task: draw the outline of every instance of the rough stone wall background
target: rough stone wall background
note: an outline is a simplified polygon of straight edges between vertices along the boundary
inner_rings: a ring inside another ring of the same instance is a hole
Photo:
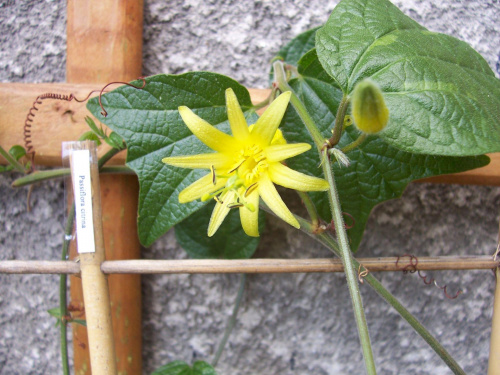
[[[238,321],[218,368],[220,374],[335,374],[364,373],[348,292],[343,276],[326,274],[292,274],[288,275],[252,275],[248,277],[246,292]],[[177,1],[145,0],[144,74],[177,73],[192,70],[210,70],[229,75],[250,87],[266,87],[269,61],[283,44],[299,33],[325,22],[336,1]],[[387,256],[409,253],[421,255],[491,254],[495,247],[500,199],[500,189],[495,187],[412,184],[401,200],[388,202],[376,208],[368,224],[366,235],[359,252],[359,256]],[[237,275],[143,276],[144,350],[144,372],[149,373],[155,368],[171,360],[211,359],[221,336],[235,296],[238,280]],[[455,292],[459,287],[465,293],[456,300],[449,300],[436,288],[424,285],[416,275],[386,273],[376,275],[442,343],[470,374],[482,374],[486,372],[494,279],[490,271],[437,272],[433,275]],[[0,374],[60,374],[58,331],[45,311],[57,305],[58,276],[0,276]],[[65,80],[65,1],[7,1],[0,1],[0,82],[48,82]],[[44,183],[35,189],[32,197],[33,213],[25,212],[25,190],[12,190],[9,186],[15,175],[0,175],[0,259],[58,259],[64,219],[64,188],[61,182]],[[407,14],[433,31],[445,32],[468,42],[483,55],[498,75],[500,71],[500,3],[496,0],[456,1],[409,0],[395,2]],[[447,374],[450,370],[404,322],[365,285],[362,291],[378,369],[380,374]],[[279,221],[270,218],[256,257],[329,257],[328,252]],[[171,231],[143,253],[144,258],[158,259],[186,257]]]

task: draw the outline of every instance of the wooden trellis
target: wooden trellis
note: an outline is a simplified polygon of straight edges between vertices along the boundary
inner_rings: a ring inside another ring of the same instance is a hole
[[[107,261],[103,262],[101,268],[104,273],[111,274],[109,281],[112,308],[119,308],[127,313],[113,319],[118,371],[130,374],[140,374],[142,370],[141,351],[141,294],[139,273],[241,273],[322,272],[342,272],[340,261],[329,259],[298,260],[256,259],[242,261],[194,260],[132,261],[140,257],[140,248],[136,234],[136,222],[138,186],[135,176],[126,175],[101,177],[101,194],[105,245]],[[142,0],[94,0],[85,2],[68,0],[67,46],[67,83],[45,84],[28,84],[6,83],[0,84],[0,145],[6,149],[15,144],[23,144],[23,128],[26,112],[38,95],[45,92],[72,93],[78,97],[85,97],[89,91],[100,88],[102,84],[114,81],[130,81],[141,76],[142,58]],[[76,139],[88,129],[83,118],[88,114],[84,104],[74,102],[55,102],[45,101],[40,107],[32,133],[37,165],[61,166],[61,142]],[[0,272],[15,273],[59,273],[78,274],[81,268],[76,262],[44,261],[2,261],[0,265]],[[500,185],[500,154],[492,154],[492,164],[480,169],[458,174],[427,179],[426,182]],[[447,257],[419,258],[418,269],[494,269],[500,264],[489,256],[476,257]],[[379,259],[359,259],[370,271],[396,271],[402,269],[396,263],[396,258]],[[75,345],[74,352],[76,372],[83,367],[89,367],[88,345]],[[73,303],[84,305],[78,280],[74,276],[71,280],[71,298]],[[253,102],[260,102],[268,96],[268,90],[250,90]],[[83,327],[78,326],[73,334],[78,338],[78,343],[85,343],[87,335]],[[125,154],[121,153],[111,160],[111,164],[124,164]],[[106,22],[102,22],[102,14],[106,14]]]

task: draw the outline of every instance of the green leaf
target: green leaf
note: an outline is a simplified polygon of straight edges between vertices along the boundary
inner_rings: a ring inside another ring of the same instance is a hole
[[[85,119],[85,120],[87,124],[93,132],[101,138],[105,138],[105,134],[102,128],[98,128],[94,121],[90,116],[86,116]]]
[[[208,258],[239,259],[248,259],[253,255],[260,241],[260,237],[251,237],[245,234],[240,222],[239,210],[231,210],[219,229],[212,238],[207,236],[207,230],[210,218],[215,202],[207,205],[180,223],[176,225],[175,230],[176,239],[186,252],[193,258],[203,259]],[[265,214],[260,209],[259,214],[259,232],[263,232],[265,220]]]
[[[193,367],[191,367],[186,363],[182,361],[174,361],[155,370],[151,375],[217,375],[214,368],[206,362],[202,361],[196,361],[193,365]]]
[[[112,147],[118,149],[123,149],[124,147],[124,143],[122,138],[115,132],[111,132],[111,134],[107,137],[104,138],[105,142],[109,144]]]
[[[62,318],[63,318],[59,307],[58,307],[47,310],[47,311],[50,315],[57,319],[56,326],[57,326],[62,323],[61,322]],[[78,319],[69,319],[67,320],[69,323],[73,323],[81,325],[86,327],[86,320]]]
[[[430,32],[408,17],[387,0],[343,0],[334,10],[326,24],[317,32],[316,43],[319,58],[327,73],[333,77],[346,95],[351,94],[355,85],[365,78],[370,78],[381,87],[390,114],[389,124],[379,135],[389,144],[406,151],[418,153],[463,156],[500,151],[500,83],[484,59],[466,43],[447,35]]]
[[[15,145],[10,148],[9,152],[15,159],[17,161],[27,154],[25,148],[19,145]]]
[[[453,157],[412,154],[393,147],[377,136],[370,136],[355,150],[347,154],[351,162],[350,167],[340,167],[337,163],[333,166],[343,211],[352,215],[355,220],[355,226],[347,231],[351,240],[351,250],[356,251],[359,245],[370,213],[374,206],[387,200],[400,197],[406,187],[411,181],[436,175],[459,172],[483,166],[490,161],[486,156],[470,157]],[[342,93],[333,80],[323,71],[314,50],[306,54],[299,63],[300,77],[291,81],[291,86],[305,105],[325,138],[331,135],[330,130],[335,117]],[[309,142],[313,147],[308,152],[290,159],[286,162],[291,168],[320,176],[319,159],[311,138],[291,105],[285,115],[282,125],[282,129],[288,142]],[[322,219],[327,221],[331,220],[327,195],[323,193],[310,193]],[[349,126],[344,133],[339,144],[342,148],[355,140],[360,134],[354,126]]]
[[[412,181],[443,174],[456,173],[484,166],[488,164],[490,160],[487,156],[461,157],[414,154],[397,149],[386,143],[379,138],[371,136],[359,148],[348,154],[351,164],[349,168],[340,168],[338,164],[334,165],[334,170],[343,210],[353,216],[356,222],[354,227],[348,230],[352,248],[357,249],[361,241],[367,220],[372,209],[379,203],[387,200],[401,197],[407,185]],[[341,148],[354,140],[360,135],[354,127],[349,127],[340,144]],[[328,204],[327,196],[317,198],[318,207],[323,207]],[[330,213],[323,209],[321,216],[325,217]]]
[[[60,308],[58,307],[47,310],[47,311],[51,316],[60,320],[62,316],[60,312]]]
[[[127,164],[138,175],[140,186],[138,227],[139,239],[143,245],[148,246],[169,229],[202,207],[206,203],[194,202],[179,205],[178,195],[184,188],[207,173],[206,171],[184,169],[165,165],[161,160],[165,157],[213,152],[194,136],[184,124],[178,112],[178,107],[184,105],[190,108],[201,117],[222,131],[229,132],[225,104],[225,89],[232,87],[247,118],[254,121],[255,116],[247,89],[228,77],[209,72],[193,72],[180,75],[159,75],[146,78],[146,85],[144,89],[136,89],[125,85],[102,96],[102,102],[108,113],[108,117],[102,117],[97,98],[92,98],[86,106],[98,120],[104,123],[119,134],[125,141],[128,147]],[[135,85],[142,85],[141,81],[136,81]]]
[[[87,131],[79,137],[79,141],[83,141],[87,140],[94,141],[96,142],[97,146],[100,146],[101,145],[101,141],[98,135],[96,134],[92,131]]]
[[[52,317],[56,318],[56,327],[60,325],[61,323],[62,315],[59,307],[57,307],[47,310],[47,311]]]
[[[317,27],[306,31],[298,35],[282,48],[280,50],[275,58],[281,59],[291,65],[296,66],[303,55],[315,47],[315,34],[319,27]]]
[[[217,375],[217,374],[214,368],[209,364],[203,361],[195,361],[193,365],[193,375]]]
[[[4,166],[0,165],[0,173],[11,171],[14,169],[11,165]]]
[[[87,327],[86,320],[78,319],[73,319],[68,322],[73,323],[86,327]]]

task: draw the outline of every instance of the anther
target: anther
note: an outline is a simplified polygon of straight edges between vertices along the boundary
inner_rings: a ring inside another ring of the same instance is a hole
[[[212,177],[212,182],[215,187],[216,183],[216,178],[215,167],[212,165],[210,169],[211,169]]]
[[[245,161],[245,159],[241,161],[237,166],[227,172],[230,174],[237,170]]]
[[[258,182],[254,183],[248,187],[245,191],[244,196],[245,198],[253,192],[257,187],[258,183],[256,183]]]

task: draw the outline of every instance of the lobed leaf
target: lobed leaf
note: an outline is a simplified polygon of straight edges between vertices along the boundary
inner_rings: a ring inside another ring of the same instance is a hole
[[[423,155],[406,152],[392,146],[377,136],[370,136],[358,148],[347,154],[352,164],[348,167],[340,167],[338,163],[333,166],[343,211],[352,215],[355,220],[355,226],[347,231],[351,240],[351,250],[356,251],[359,246],[371,210],[378,204],[387,200],[400,197],[406,187],[411,181],[442,174],[459,172],[483,166],[489,163],[489,158],[485,156],[469,157],[458,157]],[[306,107],[325,138],[329,137],[338,107],[343,94],[337,83],[323,70],[315,50],[311,50],[302,57],[298,64],[300,76],[290,81],[292,87]],[[281,125],[286,139],[291,142],[308,142],[313,146],[313,141],[293,108],[289,107]],[[287,163],[291,168],[321,176],[320,162],[316,149],[312,147],[309,151],[290,159]],[[310,193],[321,217],[327,221],[331,220],[327,195],[323,193]],[[360,135],[353,125],[344,130],[339,146],[344,147],[355,140]]]
[[[319,59],[325,70],[337,83],[346,95],[350,95],[355,85],[363,79],[370,78],[381,86],[390,114],[389,124],[379,135],[388,143],[405,151],[428,154],[464,156],[500,151],[500,83],[484,59],[466,43],[447,35],[431,32],[405,15],[388,0],[344,0],[335,8],[326,24],[317,32],[316,43]]]
[[[98,120],[104,123],[124,139],[128,147],[127,164],[138,175],[140,187],[138,225],[139,239],[143,245],[148,246],[169,229],[202,207],[206,203],[194,202],[186,204],[178,204],[178,193],[208,172],[183,169],[166,165],[161,161],[164,157],[212,152],[194,136],[185,125],[178,112],[178,107],[182,105],[188,106],[198,115],[222,131],[229,132],[225,104],[225,91],[229,86],[233,89],[246,116],[253,121],[255,116],[247,89],[228,77],[209,72],[192,72],[180,75],[158,75],[146,78],[146,86],[142,89],[137,89],[127,86],[120,87],[102,96],[102,103],[108,113],[108,117],[103,117],[97,98],[91,99],[86,106]],[[141,86],[139,82],[132,83]]]

